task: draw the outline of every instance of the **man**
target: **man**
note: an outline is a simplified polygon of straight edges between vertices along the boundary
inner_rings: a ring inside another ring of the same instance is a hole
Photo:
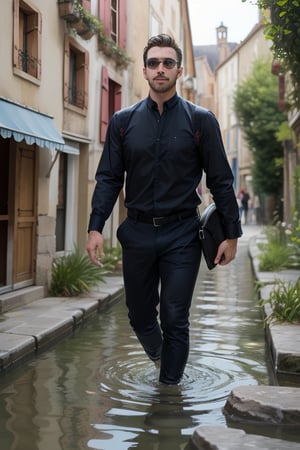
[[[159,382],[168,385],[177,385],[181,380],[187,360],[189,348],[189,311],[201,257],[201,246],[198,234],[199,222],[197,207],[201,201],[196,191],[205,169],[208,185],[223,219],[227,239],[220,244],[215,262],[224,266],[234,259],[237,249],[237,239],[241,234],[238,208],[232,185],[233,179],[223,146],[217,121],[212,113],[179,97],[176,92],[176,81],[182,74],[182,51],[169,35],[162,34],[149,39],[143,54],[144,65],[143,74],[149,85],[149,97],[129,108],[115,113],[109,125],[103,152],[96,175],[97,182],[93,196],[87,250],[92,262],[100,266],[104,255],[102,230],[122,188],[125,176],[125,204],[129,215],[118,228],[117,235],[122,247],[124,285],[130,323],[149,358],[160,367]],[[197,114],[197,132],[193,127],[195,110]],[[159,309],[160,326],[157,319]]]

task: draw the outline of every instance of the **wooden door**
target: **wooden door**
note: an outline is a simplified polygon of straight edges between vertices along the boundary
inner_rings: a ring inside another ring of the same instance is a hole
[[[14,208],[14,223],[13,266],[13,284],[20,283],[33,284],[35,280],[36,246],[37,205],[37,154],[35,145],[29,146],[20,142],[16,147],[15,195]]]
[[[9,174],[10,170],[9,161],[9,140],[0,137],[0,150],[1,154],[0,175],[0,288],[7,285],[9,283],[8,276],[8,261],[8,236],[9,214]]]

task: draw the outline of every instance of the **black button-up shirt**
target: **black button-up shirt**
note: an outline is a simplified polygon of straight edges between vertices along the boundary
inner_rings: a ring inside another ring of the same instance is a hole
[[[218,123],[213,113],[203,108],[196,106],[175,94],[169,101],[165,102],[163,114],[159,113],[156,103],[149,97],[130,107],[115,113],[110,122],[102,155],[96,174],[96,185],[92,201],[92,211],[88,230],[96,230],[102,232],[105,223],[111,212],[125,181],[125,207],[152,216],[164,216],[195,208],[201,203],[197,190],[204,169],[206,176],[206,183],[223,218],[227,238],[238,238],[241,234],[238,208],[233,188],[233,176],[224,149]]]

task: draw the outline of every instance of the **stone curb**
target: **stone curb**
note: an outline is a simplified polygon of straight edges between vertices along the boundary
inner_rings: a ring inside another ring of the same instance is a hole
[[[300,375],[300,324],[278,323],[273,322],[266,324],[266,338],[269,348],[275,372],[278,373],[293,375]],[[294,270],[285,270],[278,272],[259,272],[259,256],[258,242],[264,242],[264,236],[257,237],[253,236],[249,242],[249,251],[256,280],[263,285],[260,289],[260,298],[263,300],[268,300],[271,290],[275,287],[277,279],[286,283],[295,283],[298,279],[300,275],[300,271]],[[265,318],[270,315],[271,309],[270,305],[266,304],[263,308]]]
[[[55,298],[50,297],[41,299],[25,305],[21,308],[12,310],[1,315],[0,328],[0,372],[9,369],[13,367],[37,353],[43,351],[55,342],[65,336],[71,333],[84,322],[95,316],[102,310],[114,302],[119,300],[123,295],[124,290],[122,277],[117,277],[107,277],[106,282],[101,284],[87,297]]]
[[[221,426],[199,426],[193,434],[192,441],[198,450],[239,450],[246,449],[269,450],[299,450],[299,443],[292,442],[255,435],[247,434],[242,430],[228,428]]]

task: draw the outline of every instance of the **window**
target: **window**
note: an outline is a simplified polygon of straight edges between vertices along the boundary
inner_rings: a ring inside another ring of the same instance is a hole
[[[126,0],[99,0],[99,13],[100,19],[104,24],[104,29],[105,35],[116,43],[118,47],[125,50],[126,44]]]
[[[77,230],[78,210],[73,206],[78,204],[79,186],[78,187],[79,171],[79,143],[72,141],[65,140],[68,153],[63,152],[59,152],[58,190],[57,194],[56,215],[56,252],[63,252],[68,253],[72,250],[77,239]]]
[[[109,121],[113,114],[115,112],[121,109],[121,86],[117,83],[110,79],[108,76],[107,68],[103,65],[102,70],[101,95],[101,99],[100,104],[101,104],[100,125],[100,142],[104,142]]]
[[[116,43],[118,43],[118,0],[111,0],[111,36],[112,40]]]
[[[14,72],[18,75],[24,76],[29,79],[41,80],[41,54],[41,14],[32,4],[29,0],[14,0],[14,51],[13,56]]]
[[[67,182],[67,159],[68,155],[64,153],[60,152],[59,159],[59,166],[58,189],[58,199],[56,209],[56,251],[63,251],[65,248],[65,232],[66,210],[66,198],[67,188],[66,190]]]
[[[66,36],[65,45],[65,56],[64,79],[64,106],[74,108],[83,112],[86,112],[88,105],[88,74],[89,56],[88,52],[84,49],[74,40],[68,36]]]
[[[77,52],[74,48],[70,47],[70,54],[69,77],[69,85],[68,102],[82,109],[84,105],[84,82],[83,84],[84,76],[84,70],[83,72],[84,64],[84,54]]]

